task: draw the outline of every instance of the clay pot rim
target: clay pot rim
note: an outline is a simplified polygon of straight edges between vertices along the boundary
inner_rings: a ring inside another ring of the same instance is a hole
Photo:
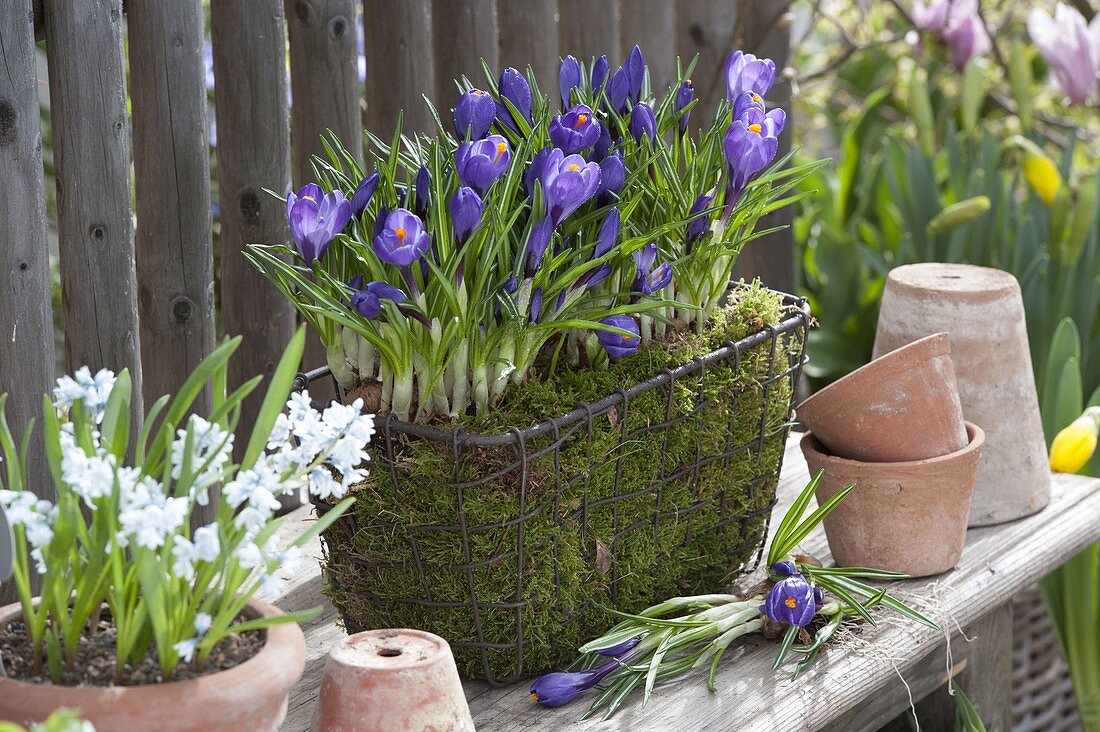
[[[902,272],[897,276],[893,275],[900,270],[931,269],[932,267],[961,272],[957,275],[947,275],[953,279],[962,279],[968,274],[980,273],[982,277],[989,278],[990,287],[978,289],[953,289],[948,291],[952,299],[977,303],[993,301],[1020,291],[1019,281],[1009,272],[993,267],[963,263],[924,262],[899,265],[890,271],[888,279],[892,286],[903,289],[908,293],[916,293],[927,292],[926,287],[902,279],[907,272]]]
[[[823,462],[846,467],[855,468],[865,466],[871,466],[884,471],[889,470],[906,471],[948,465],[976,452],[980,452],[985,443],[985,432],[973,422],[965,421],[968,438],[968,444],[960,450],[945,455],[918,460],[893,462],[869,462],[840,457],[826,451],[824,446],[812,431],[805,432],[799,443],[804,452],[811,453]]]
[[[886,378],[902,370],[912,368],[916,365],[926,363],[933,358],[945,356],[950,357],[950,342],[948,333],[942,331],[924,337],[892,351],[886,353],[835,381],[804,400],[795,407],[796,419],[800,420],[800,413],[808,411],[831,412],[844,406],[855,397],[864,398],[865,394],[859,392],[852,394],[847,393],[853,386],[859,386],[868,376],[878,374]],[[910,362],[904,357],[912,353],[916,353],[917,363]]]
[[[330,652],[331,657],[343,651],[353,649],[359,642],[373,639],[381,646],[385,645],[384,638],[378,636],[384,633],[392,633],[392,638],[403,635],[417,637],[435,644],[441,644],[448,654],[453,653],[446,639],[438,635],[420,629],[400,628],[376,628],[345,636]],[[426,656],[419,659],[393,666],[363,666],[359,667],[374,673],[403,672],[433,665],[437,663],[437,657]]]
[[[174,704],[177,694],[204,695],[212,690],[220,692],[235,686],[249,686],[258,678],[275,678],[289,689],[302,674],[293,662],[294,650],[298,645],[305,646],[304,636],[298,623],[281,623],[265,628],[265,642],[260,651],[246,661],[232,668],[186,680],[124,686],[70,686],[30,682],[5,676],[0,678],[0,689],[10,688],[4,693],[51,694],[57,697],[59,706],[86,703],[107,696],[119,702],[125,697],[142,697],[150,704],[158,703],[154,697],[167,694]],[[259,617],[273,617],[285,614],[272,604],[253,598],[244,607]],[[0,608],[0,628],[22,616],[22,605],[17,602]]]

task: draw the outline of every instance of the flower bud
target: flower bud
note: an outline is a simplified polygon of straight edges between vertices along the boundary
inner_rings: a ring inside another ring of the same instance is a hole
[[[1077,473],[1087,464],[1097,446],[1098,432],[1100,432],[1100,407],[1090,407],[1084,413],[1056,435],[1050,447],[1050,466],[1052,471],[1064,473]]]
[[[559,75],[559,89],[561,97],[563,110],[571,105],[571,93],[573,89],[580,86],[581,82],[581,74],[580,65],[577,59],[571,55],[567,55],[562,62]]]
[[[970,223],[982,217],[991,207],[991,201],[987,196],[979,195],[946,207],[929,222],[926,228],[926,233],[930,236],[943,234]]]

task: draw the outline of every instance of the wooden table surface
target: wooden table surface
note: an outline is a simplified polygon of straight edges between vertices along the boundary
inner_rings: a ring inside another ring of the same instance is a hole
[[[920,699],[948,679],[947,635],[950,631],[955,673],[966,667],[969,645],[980,645],[982,632],[961,632],[965,628],[1001,628],[981,623],[999,609],[1007,608],[1013,597],[1100,537],[1100,480],[1059,474],[1053,477],[1051,505],[1034,516],[998,526],[970,530],[962,559],[957,569],[937,577],[893,583],[890,591],[941,624],[940,632],[884,611],[878,624],[829,647],[813,669],[792,683],[790,662],[776,673],[771,670],[777,646],[754,636],[725,654],[716,681],[717,693],[706,691],[704,671],[658,687],[644,710],[636,699],[608,722],[577,722],[592,694],[559,709],[547,709],[530,702],[527,682],[496,689],[483,682],[469,681],[464,684],[476,727],[483,732],[522,730],[739,730],[872,729],[907,707],[909,698]],[[320,545],[312,544],[277,604],[288,611],[324,603],[324,613],[304,627],[309,648],[305,674],[291,695],[284,731],[307,731],[328,650],[343,635],[335,611],[322,597],[318,564]],[[795,435],[787,446],[776,516],[784,511],[809,478]],[[831,563],[824,532],[818,529],[802,544],[803,550]],[[282,531],[289,537],[311,519],[308,507],[291,514]]]

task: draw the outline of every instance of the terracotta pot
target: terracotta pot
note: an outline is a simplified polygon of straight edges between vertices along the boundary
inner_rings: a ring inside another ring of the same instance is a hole
[[[796,417],[813,432],[830,453],[845,458],[873,462],[896,462],[918,460],[951,454],[966,446],[967,438],[947,333],[938,333],[886,354],[819,391],[796,408]]]
[[[1017,280],[1005,271],[968,265],[931,263],[899,267],[890,272],[884,293],[874,349],[876,358],[933,332],[948,331],[964,418],[981,426],[988,437],[976,483],[969,524],[976,527],[1004,522],[1037,512],[1050,501],[1050,474],[1031,360],[1022,298]]]
[[[823,503],[840,490],[853,483],[857,486],[823,522],[832,555],[840,566],[862,566],[903,573],[916,577],[939,574],[957,565],[964,546],[973,487],[985,439],[981,428],[966,422],[969,444],[961,450],[946,456],[907,462],[881,463],[853,461],[828,454],[813,433],[805,434],[800,444],[812,473],[825,470],[816,492],[817,503]]]
[[[0,677],[0,718],[25,724],[44,721],[53,710],[63,707],[77,709],[101,732],[147,730],[158,732],[265,732],[278,730],[286,714],[289,693],[304,671],[306,647],[302,631],[296,623],[286,623],[267,628],[267,643],[256,656],[232,669],[190,680],[148,685],[109,687],[69,687],[24,682]],[[275,606],[254,600],[247,607],[256,617],[282,614]],[[0,609],[0,628],[21,616],[20,605],[14,604]]]
[[[368,630],[343,639],[329,654],[311,728],[315,732],[472,732],[474,728],[450,647],[443,638],[422,630]]]

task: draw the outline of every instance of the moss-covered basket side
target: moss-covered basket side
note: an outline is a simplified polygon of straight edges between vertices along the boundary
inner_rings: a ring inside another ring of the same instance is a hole
[[[456,439],[432,440],[383,429],[374,442],[372,477],[357,489],[354,507],[324,534],[326,590],[350,632],[383,627],[414,627],[447,637],[463,674],[501,681],[567,665],[579,645],[614,622],[597,604],[632,612],[672,595],[715,591],[757,551],[774,498],[788,424],[793,381],[799,367],[805,323],[680,377],[537,437],[524,439],[525,429],[552,415],[564,415],[581,403],[589,404],[775,325],[786,315],[780,294],[756,286],[741,288],[703,336],[678,334],[602,371],[566,371],[515,390],[489,419],[469,420]],[[462,441],[462,434],[513,434],[505,446],[474,446]]]

